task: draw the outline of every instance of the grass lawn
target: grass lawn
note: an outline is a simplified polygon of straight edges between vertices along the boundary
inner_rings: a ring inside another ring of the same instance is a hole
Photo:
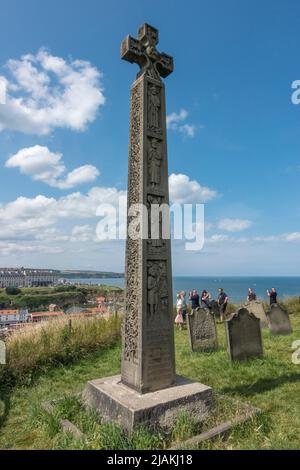
[[[271,337],[268,330],[263,331],[265,357],[243,363],[231,363],[228,359],[223,325],[218,325],[218,332],[220,347],[216,353],[190,353],[186,331],[176,331],[176,355],[177,373],[209,385],[217,392],[219,416],[213,416],[201,428],[206,429],[232,415],[232,404],[226,398],[235,398],[261,408],[263,412],[260,416],[238,427],[225,437],[201,444],[202,449],[300,449],[300,366],[292,363],[292,342],[300,339],[300,312],[291,315],[294,334],[286,337]],[[134,435],[130,443],[116,425],[97,425],[93,414],[82,411],[77,399],[70,397],[83,389],[87,380],[112,375],[119,373],[121,349],[119,343],[112,347],[92,353],[83,359],[68,366],[57,367],[38,377],[32,385],[0,391],[0,449],[55,449],[100,448],[122,449],[161,448],[167,445],[165,436],[154,436],[142,430]],[[87,442],[80,441],[61,431],[58,426],[58,419],[67,413],[87,435]],[[189,417],[181,416],[168,441],[184,439],[198,431]],[[40,404],[48,400],[67,397],[53,415],[49,415],[41,410]]]

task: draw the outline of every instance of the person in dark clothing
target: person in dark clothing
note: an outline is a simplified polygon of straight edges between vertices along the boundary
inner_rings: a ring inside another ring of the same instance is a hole
[[[191,300],[192,306],[192,312],[198,308],[200,307],[199,301],[200,299],[196,289],[194,289],[190,292],[189,297],[190,302]]]
[[[248,292],[247,299],[248,301],[252,301],[256,300],[256,295],[251,287],[250,289],[249,287]]]
[[[270,300],[270,305],[277,303],[277,293],[275,288],[274,287],[270,290],[272,291],[267,290],[267,295],[269,296]]]
[[[209,293],[205,290],[204,289],[201,295],[201,306],[208,309],[211,309],[211,298]]]
[[[222,288],[219,288],[219,293],[217,301],[219,308],[220,313],[220,317],[221,321],[224,321],[225,316],[228,302],[228,297],[227,295]]]
[[[186,322],[187,311],[186,296],[186,292],[184,291],[181,292],[182,308],[182,315],[184,323]]]

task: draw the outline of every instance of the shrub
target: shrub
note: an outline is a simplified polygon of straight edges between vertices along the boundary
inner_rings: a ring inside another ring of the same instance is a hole
[[[53,291],[58,293],[61,292],[73,292],[77,290],[77,287],[74,285],[61,285],[63,286],[58,286],[53,289]]]
[[[19,288],[15,287],[6,287],[5,291],[7,295],[17,295],[21,294],[21,290]]]

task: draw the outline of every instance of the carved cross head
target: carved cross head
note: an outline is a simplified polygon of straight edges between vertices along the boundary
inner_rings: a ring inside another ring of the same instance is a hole
[[[129,35],[124,39],[121,45],[121,58],[130,62],[131,63],[137,63],[140,67],[140,71],[138,77],[144,73],[155,79],[160,80],[160,76],[164,78],[173,72],[173,59],[171,56],[164,53],[160,53],[156,48],[159,40],[159,33],[157,29],[145,23],[138,29],[138,39],[134,38]]]

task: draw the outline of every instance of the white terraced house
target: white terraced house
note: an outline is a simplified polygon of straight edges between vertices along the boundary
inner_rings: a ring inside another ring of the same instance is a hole
[[[59,275],[59,271],[54,270],[40,269],[16,268],[0,268],[0,288],[13,287],[30,287],[45,286],[49,286],[57,284]]]

